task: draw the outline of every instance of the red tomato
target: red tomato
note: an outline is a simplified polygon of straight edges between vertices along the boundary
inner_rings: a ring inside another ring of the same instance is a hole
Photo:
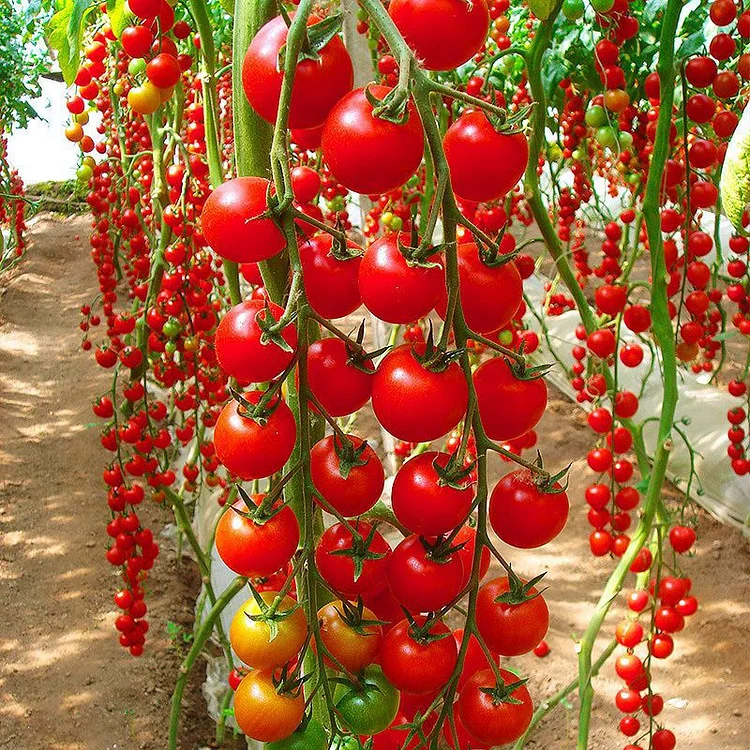
[[[385,475],[382,463],[370,446],[365,444],[361,438],[349,435],[350,446],[346,446],[350,456],[344,456],[344,467],[336,451],[334,441],[336,437],[332,435],[322,439],[312,447],[310,458],[310,470],[312,482],[322,497],[342,515],[346,517],[354,517],[366,512],[378,501],[384,487]],[[347,457],[353,465],[347,466]],[[359,452],[364,444],[364,450]]]
[[[265,577],[270,576],[288,563],[296,551],[300,537],[299,526],[295,515],[289,506],[285,506],[270,518],[260,523],[245,517],[234,511],[247,512],[247,506],[241,498],[224,511],[217,525],[215,539],[216,549],[223,562],[235,573],[250,578]],[[265,496],[261,494],[251,495],[252,500],[258,507]]]
[[[434,372],[425,368],[415,355],[424,355],[426,344],[418,343],[413,346],[405,344],[391,351],[382,361],[375,375],[372,394],[372,406],[376,417],[382,426],[396,438],[409,442],[428,442],[443,436],[455,427],[464,416],[468,403],[468,387],[462,371],[456,361],[452,362],[442,371]]]
[[[497,602],[498,597],[508,593],[510,589],[509,579],[505,576],[489,580],[480,590],[477,602],[476,620],[479,631],[489,648],[503,656],[516,656],[530,652],[545,637],[549,624],[549,611],[543,596],[533,587],[525,594],[534,598],[516,603]]]
[[[287,324],[281,334],[292,351],[286,351],[273,341],[262,342],[263,331],[257,323],[258,314],[261,320],[266,321],[268,314],[265,310],[266,302],[261,300],[248,300],[237,305],[228,310],[217,327],[215,337],[215,347],[220,366],[226,373],[244,383],[259,383],[271,380],[281,374],[292,360],[297,344],[297,336],[296,327],[291,323]],[[266,322],[278,321],[283,313],[283,309],[272,302],[267,302],[272,318]]]
[[[146,67],[146,75],[149,81],[161,89],[168,89],[176,85],[180,78],[181,72],[180,66],[176,57],[163,51],[150,60]]]
[[[361,260],[360,256],[342,260],[338,259],[333,253],[333,239],[329,234],[321,233],[300,243],[299,251],[308,303],[315,312],[322,317],[332,319],[343,317],[352,313],[360,306],[361,302],[358,285],[358,276]],[[355,243],[347,241],[347,247],[355,251],[362,251]]]
[[[514,372],[508,361],[501,357],[496,357],[483,363],[475,372],[473,377],[480,417],[486,433],[493,440],[505,441],[517,438],[535,427],[543,415],[547,402],[547,388],[543,378],[519,379]]]
[[[321,181],[319,174],[312,168],[303,165],[298,166],[291,170],[292,189],[296,203],[304,204],[313,202],[320,191]]]
[[[484,44],[488,34],[490,19],[486,1],[480,0],[470,3],[460,0],[392,0],[388,7],[388,11],[395,24],[415,54],[421,65],[429,70],[447,71],[458,67],[472,58]]]
[[[207,243],[223,258],[240,263],[261,261],[271,257],[287,246],[282,232],[270,218],[257,218],[268,209],[267,196],[270,185],[268,180],[256,177],[239,177],[225,182],[212,191],[205,203],[201,215],[201,227]]]
[[[480,257],[477,245],[472,242],[459,244],[457,254],[459,273],[459,289],[462,311],[467,325],[471,330],[481,334],[490,333],[506,326],[514,316],[523,300],[523,284],[515,264],[511,262],[498,266],[487,265]],[[447,291],[443,284],[437,310],[444,319],[448,301]],[[515,240],[507,233],[501,243],[501,253],[511,253],[515,247]]]
[[[412,100],[407,104],[408,118],[404,124],[396,124],[373,116],[372,107],[365,95],[365,89],[359,88],[348,94],[336,104],[325,123],[322,134],[321,145],[325,161],[335,178],[351,191],[363,194],[382,194],[403,185],[416,171],[421,162],[424,149],[424,137],[420,119]],[[371,85],[368,90],[381,101],[391,89],[385,86]]]
[[[292,413],[287,404],[277,397],[270,404],[271,411],[263,425],[244,413],[244,408],[233,400],[226,404],[218,418],[214,432],[214,442],[218,459],[230,472],[246,480],[265,478],[281,470],[290,457],[296,441],[296,424]],[[242,395],[252,404],[258,404],[263,394],[259,391],[250,391]]]
[[[431,451],[416,456],[407,461],[396,474],[391,491],[392,508],[399,521],[412,533],[428,536],[435,536],[446,533],[464,523],[469,514],[475,493],[468,479],[453,485],[447,483],[436,468],[445,469],[451,457],[448,453]]]
[[[353,69],[351,59],[340,37],[336,34],[323,48],[317,51],[317,60],[302,59],[298,62],[294,77],[289,116],[289,127],[306,129],[321,126],[336,103],[353,88]],[[279,70],[279,52],[286,43],[288,32],[284,17],[278,16],[267,23],[259,30],[248,48],[242,67],[242,85],[249,103],[258,114],[269,122],[275,123],[283,78],[283,70]],[[308,27],[319,21],[318,17],[311,15],[308,20]]]
[[[388,568],[388,584],[395,598],[409,611],[415,613],[423,613],[437,611],[450,602],[462,589],[464,577],[463,559],[456,553],[438,557],[428,548],[428,542],[415,534],[404,539],[393,551]]]
[[[378,318],[389,323],[407,324],[425,316],[432,311],[445,288],[444,276],[440,256],[435,255],[428,259],[430,266],[416,265],[409,262],[399,248],[399,244],[408,245],[410,237],[404,233],[385,235],[368,247],[360,265],[358,279],[360,296],[367,309]]]
[[[408,620],[404,619],[393,627],[384,638],[380,655],[380,664],[386,677],[401,692],[416,694],[432,693],[444,687],[450,678],[456,665],[458,652],[455,640],[451,637],[449,628],[438,620],[424,636],[414,638],[414,629]],[[418,625],[424,625],[425,618],[417,618]]]
[[[450,126],[444,138],[445,155],[448,162],[453,190],[458,197],[466,201],[483,202],[498,200],[512,190],[524,174],[529,156],[527,140],[522,133],[507,134],[496,131],[486,114],[480,111],[471,111],[463,114]]]
[[[529,469],[519,469],[508,474],[494,487],[490,499],[489,514],[492,527],[501,539],[512,546],[524,549],[535,548],[546,544],[557,536],[565,526],[569,511],[569,503],[567,495],[558,483],[553,486],[554,492],[547,492],[536,483],[534,474]]]
[[[317,340],[309,346],[307,356],[308,382],[310,390],[330,416],[335,417],[347,416],[363,407],[370,398],[374,373],[374,368],[370,360],[365,360],[361,366],[370,372],[365,372],[350,361],[351,354],[345,342],[338,337]]]

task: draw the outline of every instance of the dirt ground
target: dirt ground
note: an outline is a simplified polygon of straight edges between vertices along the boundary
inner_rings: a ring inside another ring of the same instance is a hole
[[[112,624],[115,577],[105,559],[107,514],[100,476],[105,459],[89,404],[106,386],[107,377],[80,348],[79,307],[93,298],[97,288],[87,246],[88,219],[81,217],[65,221],[39,220],[34,224],[27,258],[0,282],[0,711],[0,748],[18,750],[154,750],[164,747],[170,695],[180,658],[169,621],[189,630],[198,579],[190,561],[179,562],[167,539],[160,539],[162,553],[149,580],[150,640],[144,657],[135,660],[119,647]],[[678,748],[744,750],[750,743],[750,657],[745,642],[750,617],[750,552],[740,534],[700,514],[698,555],[684,563],[702,607],[676,639],[675,656],[657,666],[655,685],[667,702],[661,718],[678,736]],[[587,527],[581,494],[588,475],[583,458],[591,437],[575,407],[555,396],[538,432],[548,467],[562,466],[574,459],[571,481],[572,518],[560,538],[539,552],[508,551],[521,575],[549,570],[546,595],[552,613],[551,654],[541,661],[531,655],[514,661],[531,675],[530,688],[538,703],[575,676],[574,638],[581,633],[612,562],[594,559],[587,553]],[[615,729],[619,718],[612,702],[619,684],[609,663],[597,679],[591,749],[616,750],[626,744]],[[528,746],[548,750],[575,748],[575,694],[569,703],[556,709],[534,735]],[[211,744],[213,726],[206,717],[198,678],[187,689],[181,748],[191,750]],[[169,520],[163,510],[143,507],[155,530]],[[613,613],[604,628],[603,644],[609,640],[619,615]]]

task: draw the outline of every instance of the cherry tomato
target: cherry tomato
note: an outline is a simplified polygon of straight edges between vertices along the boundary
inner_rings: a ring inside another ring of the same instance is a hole
[[[350,624],[346,617],[346,607],[342,601],[334,601],[322,607],[318,612],[321,641],[336,661],[326,659],[334,669],[340,669],[339,664],[350,672],[355,674],[375,660],[380,650],[383,638],[382,627],[376,624],[370,624],[378,619],[371,610],[363,607],[360,623]]]
[[[334,697],[335,706],[340,715],[345,727],[355,734],[364,735],[374,735],[386,729],[393,721],[397,715],[399,702],[399,693],[384,675],[380,667],[373,665],[365,668],[358,679],[358,685],[351,683],[342,683],[337,685]]]
[[[301,691],[297,694],[280,693],[274,684],[272,671],[258,670],[250,673],[243,679],[234,694],[234,718],[241,731],[250,738],[262,742],[276,742],[287,738],[294,732],[302,720],[304,712],[305,700]]]

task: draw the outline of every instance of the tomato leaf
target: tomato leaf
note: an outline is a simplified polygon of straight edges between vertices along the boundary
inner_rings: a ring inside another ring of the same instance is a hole
[[[119,39],[123,31],[129,24],[133,17],[127,6],[126,0],[107,0],[107,14],[113,33]]]
[[[80,61],[84,30],[87,16],[95,8],[99,6],[92,0],[65,0],[61,8],[51,18],[48,25],[48,37],[50,46],[57,52],[57,57],[60,68],[66,83],[71,85],[77,73]]]
[[[548,19],[552,12],[556,4],[555,0],[529,0],[528,4],[531,11],[539,20],[544,21]]]

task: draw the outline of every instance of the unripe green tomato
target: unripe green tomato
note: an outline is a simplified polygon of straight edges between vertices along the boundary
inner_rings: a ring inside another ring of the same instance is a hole
[[[312,718],[301,731],[299,729],[285,739],[275,742],[270,742],[265,745],[265,750],[327,750],[328,746],[328,739],[325,732],[319,722]]]
[[[640,184],[641,180],[641,176],[637,173],[633,173],[627,178],[629,183],[632,185],[637,187]]]
[[[514,66],[514,61],[510,55],[508,55],[500,60],[500,69],[505,75],[509,75],[513,72]]]
[[[601,146],[614,150],[618,146],[617,131],[612,126],[606,126],[598,129],[595,136],[597,141]]]
[[[630,150],[633,144],[633,138],[631,132],[623,131],[619,133],[618,139],[619,145],[622,150]]]
[[[562,151],[557,143],[550,143],[548,149],[549,159],[553,161],[558,161],[562,156]]]
[[[394,215],[392,219],[389,227],[395,231],[400,231],[403,226],[403,222],[401,218]]]
[[[598,13],[605,14],[612,10],[614,6],[614,0],[590,0],[591,7]]]
[[[392,221],[393,221],[394,217],[393,213],[389,211],[384,211],[381,218],[383,225],[390,227]]]
[[[92,168],[88,164],[83,164],[77,169],[76,174],[78,180],[84,183],[89,181],[91,179],[93,172]]]
[[[508,329],[504,329],[497,335],[498,341],[501,345],[508,346],[512,343],[513,339],[513,335],[512,331]]]
[[[165,343],[165,352],[170,355],[173,355],[177,350],[177,343],[173,341],[169,341]]]
[[[162,332],[167,338],[172,339],[178,336],[180,332],[182,327],[180,322],[177,318],[171,317],[164,324]]]
[[[584,153],[583,151],[579,149],[575,149],[572,153],[572,159],[575,161],[581,161],[584,157]]]
[[[576,20],[582,17],[585,11],[583,0],[564,0],[562,7],[563,15],[569,20]]]
[[[145,59],[141,58],[132,58],[128,65],[128,72],[131,76],[135,77],[140,75],[144,73],[146,68],[146,63]]]
[[[599,128],[606,124],[607,120],[607,114],[604,108],[598,105],[592,105],[586,110],[585,119],[588,126],[595,128]]]

